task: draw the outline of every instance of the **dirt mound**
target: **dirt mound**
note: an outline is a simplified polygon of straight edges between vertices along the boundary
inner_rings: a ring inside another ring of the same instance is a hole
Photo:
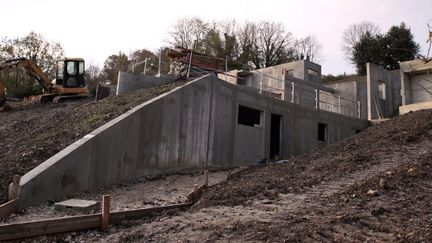
[[[109,97],[100,101],[96,101],[84,100],[59,104],[25,104],[23,103],[11,104],[14,110],[10,112],[0,114],[0,165],[2,169],[0,172],[0,201],[3,202],[7,199],[7,186],[11,181],[14,174],[22,175],[52,156],[72,143],[107,122],[129,110],[133,107],[153,98],[178,86],[184,84],[181,80],[167,85],[133,92],[123,95]]]
[[[211,188],[203,197],[200,204],[201,207],[215,205],[226,205],[235,206],[256,199],[277,197],[278,193],[302,193],[305,189],[327,181],[339,178],[348,173],[353,173],[382,162],[380,158],[387,154],[396,154],[402,151],[399,146],[432,138],[432,110],[427,110],[404,115],[370,128],[348,139],[316,151],[309,155],[300,156],[292,159],[285,163],[269,165],[261,168],[257,167],[249,169],[236,178]]]

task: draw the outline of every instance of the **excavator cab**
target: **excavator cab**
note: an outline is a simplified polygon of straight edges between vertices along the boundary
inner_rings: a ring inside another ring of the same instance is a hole
[[[85,66],[84,59],[80,58],[69,58],[65,59],[59,60],[57,62],[56,85],[60,85],[66,88],[84,88],[86,84],[85,83]]]

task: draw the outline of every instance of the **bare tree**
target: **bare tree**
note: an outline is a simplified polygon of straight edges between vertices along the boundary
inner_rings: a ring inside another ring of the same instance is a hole
[[[180,46],[184,48],[193,49],[200,51],[202,48],[203,42],[207,33],[208,29],[208,24],[199,18],[195,17],[191,18],[185,18],[178,20],[174,26],[174,30],[170,34],[171,40],[168,42],[172,45],[176,46]]]
[[[283,63],[294,59],[293,41],[292,34],[286,30],[283,24],[266,21],[262,21],[258,23],[246,22],[244,25],[237,29],[237,38],[239,45],[239,62],[246,64],[250,61],[252,62],[254,67],[259,68],[271,66]]]
[[[308,60],[316,63],[321,61],[322,57],[322,48],[323,50],[322,44],[318,42],[317,38],[313,35],[310,35],[303,38],[297,39],[294,46],[295,50],[295,54],[296,58],[300,59]]]
[[[343,38],[342,49],[344,53],[346,59],[352,62],[353,58],[353,49],[354,47],[361,39],[366,33],[370,33],[371,35],[375,35],[380,33],[380,28],[374,23],[370,21],[363,21],[359,23],[352,24],[345,30],[343,34]]]
[[[239,49],[240,53],[238,58],[238,62],[242,64],[249,64],[249,61],[253,63],[255,68],[260,66],[260,62],[258,52],[258,46],[256,41],[258,37],[258,27],[256,23],[250,22],[246,22],[245,24],[239,27],[236,31],[236,37],[239,44]]]
[[[261,21],[258,25],[258,36],[257,43],[259,51],[260,59],[259,67],[266,67],[275,65],[283,63],[292,60],[294,51],[292,47],[293,41],[292,34],[286,30],[284,26],[280,23],[276,23],[267,21]]]

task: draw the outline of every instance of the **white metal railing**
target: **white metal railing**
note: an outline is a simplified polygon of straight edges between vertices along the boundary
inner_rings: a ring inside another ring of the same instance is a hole
[[[313,107],[318,110],[323,110],[349,116],[361,118],[361,105],[360,101],[350,99],[332,94],[319,88],[319,86],[310,84],[301,80],[294,82],[284,80],[264,73],[258,70],[252,70],[261,75],[258,87],[252,87],[258,89],[260,94],[266,95],[292,103],[310,107]],[[210,72],[191,66],[192,59],[190,54],[189,58],[188,69],[188,77],[190,72],[201,75],[207,74]],[[278,85],[274,86],[268,85],[264,83],[264,77],[278,82]],[[225,81],[227,78],[228,72],[226,62],[225,69]],[[215,70],[215,72],[220,72],[220,70]]]
[[[361,118],[361,112],[360,101],[353,100],[332,94],[305,82],[289,82],[263,73],[257,70],[253,70],[261,75],[258,89],[260,93],[284,100],[288,102],[306,106],[313,107],[316,109],[328,111],[354,117]],[[282,88],[275,87],[264,84],[263,76],[264,77],[279,81]]]

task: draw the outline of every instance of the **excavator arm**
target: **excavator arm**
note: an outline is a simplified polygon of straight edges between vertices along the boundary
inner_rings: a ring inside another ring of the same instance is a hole
[[[36,79],[42,87],[46,90],[50,90],[52,87],[51,81],[45,74],[39,66],[34,62],[25,58],[19,58],[17,59],[13,59],[7,60],[1,63],[0,64],[0,72],[4,70],[15,68],[24,68],[27,72],[30,75]]]
[[[3,81],[1,77],[1,74],[0,76],[0,107],[2,107],[6,102],[5,89]]]
[[[38,65],[32,61],[25,58],[19,58],[17,59],[12,59],[0,62],[0,75],[2,71],[3,71],[15,68],[21,68],[25,69],[28,74],[35,78],[45,91],[49,92],[53,86],[50,80],[44,73]],[[0,108],[4,105],[6,101],[5,88],[4,82],[0,76]]]

